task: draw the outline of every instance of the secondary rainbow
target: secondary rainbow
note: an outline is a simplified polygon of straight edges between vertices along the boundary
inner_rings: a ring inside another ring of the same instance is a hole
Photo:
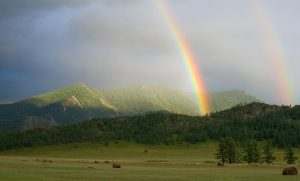
[[[166,0],[157,0],[158,7],[159,7],[164,17],[164,18],[168,25],[170,31],[175,41],[178,50],[185,67],[185,68],[188,73],[191,84],[195,93],[195,95],[199,109],[199,113],[202,115],[208,114],[210,112],[209,103],[207,97],[204,81],[202,79],[201,73],[199,69],[197,67],[197,63],[193,56],[191,51],[187,44],[183,35],[181,32],[179,27],[175,20],[175,19],[171,11],[168,7],[165,1]]]
[[[293,77],[290,73],[289,66],[289,62],[285,56],[284,49],[280,43],[278,35],[275,30],[276,30],[271,20],[267,15],[268,15],[266,11],[260,2],[255,0],[253,3],[254,10],[254,14],[259,24],[260,29],[262,34],[262,39],[265,43],[263,44],[265,52],[267,58],[270,62],[270,64],[273,68],[274,72],[273,76],[275,76],[277,81],[278,93],[280,97],[283,104],[295,104],[295,94],[294,87],[292,83]]]

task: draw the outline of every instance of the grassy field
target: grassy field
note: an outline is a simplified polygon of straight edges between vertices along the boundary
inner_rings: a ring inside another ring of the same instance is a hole
[[[109,146],[94,143],[74,144],[50,146],[46,146],[34,148],[23,148],[2,152],[0,152],[0,180],[47,180],[100,180],[117,181],[121,180],[140,181],[157,181],[202,180],[206,181],[215,180],[273,180],[300,180],[300,176],[281,176],[281,170],[286,166],[282,158],[282,150],[276,150],[276,155],[278,159],[273,165],[250,165],[246,164],[226,165],[222,167],[215,166],[217,161],[213,158],[218,144],[210,142],[202,144],[192,145],[183,145],[167,146],[163,145],[151,146],[137,145],[137,144],[121,142],[117,144],[111,142]],[[112,161],[121,163],[122,169],[113,169],[111,165]],[[296,150],[299,157],[300,150]],[[299,169],[300,165],[296,165]],[[147,148],[147,153],[144,152]],[[108,161],[111,163],[104,163]]]

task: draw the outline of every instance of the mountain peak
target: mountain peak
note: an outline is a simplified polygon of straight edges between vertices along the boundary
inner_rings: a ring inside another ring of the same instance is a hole
[[[68,86],[53,90],[49,92],[38,95],[26,100],[19,102],[20,103],[25,103],[37,106],[39,107],[49,105],[55,103],[66,101],[69,98],[73,96],[78,97],[82,99],[86,99],[91,97],[95,97],[94,95],[97,91],[93,89],[82,83],[78,83]]]

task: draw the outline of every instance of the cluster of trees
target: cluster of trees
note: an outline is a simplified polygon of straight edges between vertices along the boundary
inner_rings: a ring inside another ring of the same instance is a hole
[[[165,144],[188,143],[194,144],[211,140],[219,140],[225,137],[230,137],[235,140],[239,140],[241,143],[245,143],[249,140],[255,140],[259,141],[266,140],[270,141],[274,146],[283,148],[289,145],[295,147],[300,146],[300,109],[283,108],[277,110],[269,107],[256,109],[259,110],[265,110],[265,112],[253,111],[253,107],[241,106],[233,109],[218,113],[213,114],[209,116],[197,117],[174,114],[163,112],[158,112],[135,116],[95,119],[78,123],[73,125],[61,126],[45,129],[34,129],[25,131],[5,132],[0,132],[0,150],[4,150],[19,147],[24,147],[54,144],[60,144],[90,141],[104,143],[112,142],[119,140],[132,141],[143,144]],[[250,141],[249,145],[242,145],[243,147],[256,148],[255,144]],[[225,145],[236,144],[231,141]],[[229,158],[234,162],[235,156]],[[250,154],[249,160],[253,159]],[[256,114],[251,115],[252,111]],[[237,145],[236,148],[241,147]]]
[[[225,139],[221,139],[218,149],[218,151],[216,155],[216,158],[220,160],[223,163],[227,162],[228,163],[233,164],[231,163],[236,163],[240,161],[241,152],[240,151],[240,144],[237,142],[232,138],[227,138]]]
[[[243,149],[241,149],[241,146],[239,142],[230,137],[230,138],[221,139],[219,144],[218,147],[216,155],[216,159],[220,160],[221,163],[228,163],[230,164],[239,163],[243,161],[249,163],[264,163],[271,164],[277,159],[274,155],[273,147],[271,142],[267,141],[265,145],[263,147],[263,151],[261,152],[259,145],[258,147],[258,142],[255,140],[247,140],[245,144],[243,145]],[[294,164],[297,159],[291,146],[288,146],[285,151],[284,156],[285,161],[289,164]]]

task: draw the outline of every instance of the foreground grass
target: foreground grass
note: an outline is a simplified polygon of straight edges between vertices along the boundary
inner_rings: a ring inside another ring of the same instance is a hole
[[[147,146],[121,142],[117,144],[111,144],[108,146],[92,143],[46,146],[34,148],[21,148],[4,152],[0,152],[0,180],[50,180],[106,180],[110,181],[119,180],[139,180],[145,181],[160,180],[165,181],[170,180],[174,181],[187,180],[276,180],[299,180],[300,176],[281,176],[282,169],[285,165],[281,157],[282,151],[276,149],[276,155],[280,156],[278,161],[273,165],[250,165],[246,164],[228,165],[224,167],[217,167],[214,154],[218,144],[211,142],[189,146],[185,145],[165,146],[166,145]],[[110,163],[104,163],[105,160],[119,162],[123,165],[121,169],[113,169]],[[147,149],[148,153],[144,153],[145,149]]]

